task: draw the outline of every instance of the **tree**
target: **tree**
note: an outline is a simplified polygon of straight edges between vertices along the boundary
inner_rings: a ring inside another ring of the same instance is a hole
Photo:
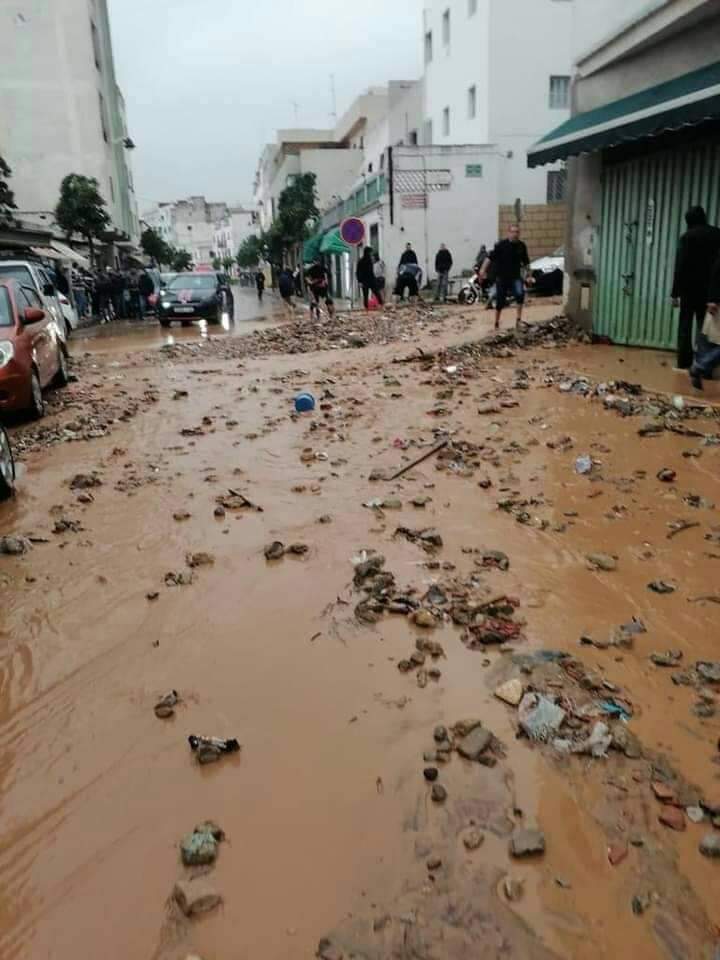
[[[238,265],[241,269],[248,269],[257,266],[264,257],[264,251],[260,236],[253,235],[246,238],[240,246],[236,258]]]
[[[173,251],[163,238],[152,228],[148,227],[141,235],[141,246],[144,253],[150,258],[154,265],[161,267],[172,262]]]
[[[16,208],[16,205],[13,192],[10,188],[8,182],[12,174],[11,169],[5,160],[0,155],[0,227],[7,227],[12,226],[16,223],[13,212]]]
[[[171,265],[174,272],[182,272],[191,270],[193,265],[192,261],[192,257],[190,253],[184,250],[174,250]]]
[[[233,266],[235,262],[233,256],[225,255],[222,260],[222,265],[226,273],[229,273]]]
[[[55,211],[57,223],[70,241],[73,234],[77,233],[84,237],[88,244],[91,262],[94,262],[94,241],[102,237],[111,223],[111,219],[106,209],[106,204],[99,191],[99,184],[96,178],[75,174],[69,174],[61,181],[60,198]]]
[[[219,256],[212,256],[212,264],[213,270],[218,271],[222,270],[222,262]]]
[[[278,214],[276,222],[280,243],[284,251],[301,243],[310,235],[319,217],[319,212],[316,202],[316,177],[314,173],[298,175],[290,185],[283,190],[278,200]]]

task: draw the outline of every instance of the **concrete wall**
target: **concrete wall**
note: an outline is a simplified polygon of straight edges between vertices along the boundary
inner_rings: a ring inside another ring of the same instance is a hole
[[[563,204],[539,204],[525,206],[520,224],[523,239],[527,246],[532,260],[552,253],[565,243],[567,223],[567,207]],[[506,236],[510,225],[518,222],[514,205],[501,205],[499,209],[498,222],[498,235],[501,239]]]
[[[606,38],[614,34],[625,24],[635,19],[638,15],[649,7],[649,0],[574,0],[574,6],[572,30],[572,54],[575,62]]]
[[[300,157],[300,173],[314,173],[317,179],[316,184],[318,208],[323,209],[330,205],[331,198],[342,193],[348,183],[352,183],[362,170],[363,162],[363,154],[362,150],[340,149],[336,150],[302,150]]]
[[[112,56],[106,0],[95,0],[93,17],[87,0],[16,0],[0,3],[0,150],[13,169],[12,185],[19,209],[30,211],[52,211],[57,203],[61,180],[70,172],[96,177],[116,228],[133,234],[136,226],[130,213],[133,207],[127,195],[128,174],[122,145],[111,142],[122,135],[122,107],[117,101],[118,93]],[[97,31],[99,67],[95,61],[91,24],[94,20]],[[105,139],[99,97],[102,92],[105,103]]]

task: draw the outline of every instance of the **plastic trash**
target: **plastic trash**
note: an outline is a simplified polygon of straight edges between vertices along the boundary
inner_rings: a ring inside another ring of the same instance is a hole
[[[545,742],[554,737],[564,720],[566,715],[565,711],[544,695],[535,693],[527,693],[519,704],[518,713],[520,727],[530,739]]]
[[[297,395],[294,402],[295,409],[298,413],[314,411],[316,403],[314,396],[309,393],[305,392]]]
[[[609,728],[605,723],[598,721],[595,724],[588,738],[583,742],[574,748],[573,752],[587,754],[595,758],[607,757],[607,751],[611,745],[612,741],[612,735]]]
[[[588,455],[582,455],[577,458],[575,462],[575,472],[580,475],[587,475],[592,471],[593,465],[592,458]]]
[[[598,705],[599,709],[604,713],[608,715],[617,717],[624,721],[631,720],[632,714],[622,705],[613,700],[606,700],[600,702]]]

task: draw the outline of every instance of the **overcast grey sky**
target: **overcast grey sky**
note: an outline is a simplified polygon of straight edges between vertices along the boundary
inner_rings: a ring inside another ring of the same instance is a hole
[[[250,202],[257,158],[264,143],[274,140],[277,127],[330,125],[330,75],[335,74],[338,115],[362,89],[394,79],[412,79],[420,75],[422,0],[258,0],[224,0],[216,5],[192,0],[109,0],[116,69],[127,103],[129,131],[138,148],[131,154],[140,211],[160,200],[173,200],[192,194],[205,194],[209,199]],[[297,124],[292,101],[298,104]]]

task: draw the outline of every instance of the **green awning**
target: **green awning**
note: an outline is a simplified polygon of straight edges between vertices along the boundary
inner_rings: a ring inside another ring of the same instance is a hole
[[[310,263],[314,261],[319,254],[323,237],[322,233],[317,233],[304,242],[303,247],[303,263]]]
[[[341,237],[339,228],[333,228],[326,233],[323,237],[320,246],[320,253],[325,254],[336,254],[349,253],[352,248],[344,242]]]
[[[548,134],[528,151],[528,166],[534,167],[633,141],[653,137],[665,132],[699,124],[705,121],[720,117],[720,61],[713,64],[585,113],[578,114]]]

